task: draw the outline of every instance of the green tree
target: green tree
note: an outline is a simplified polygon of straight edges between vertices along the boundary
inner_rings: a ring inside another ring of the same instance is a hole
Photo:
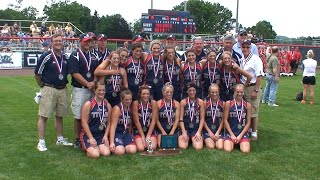
[[[21,12],[27,19],[31,19],[35,20],[36,19],[36,15],[37,15],[39,11],[34,7],[30,6],[28,7],[23,9]]]
[[[224,32],[228,29],[232,28],[232,20],[231,22],[232,13],[230,10],[223,6],[218,3],[214,3],[208,2],[201,0],[188,0],[187,3],[187,10],[195,17],[195,21],[197,29],[196,33],[205,34],[210,34],[218,32]],[[181,3],[181,4],[174,7],[173,10],[178,11],[183,11],[184,9],[184,2]]]
[[[141,32],[142,27],[141,23],[141,19],[137,19],[139,20],[135,20],[132,27],[132,32],[133,30],[134,35],[140,34]]]
[[[71,22],[77,27],[81,30],[85,32],[91,29],[91,24],[90,22],[92,18],[90,12],[91,14],[91,10],[87,7],[80,4],[76,2],[71,2],[71,3],[67,0],[64,1],[49,5],[51,6],[46,5],[43,10],[44,14],[44,15],[49,16],[49,20]]]
[[[258,37],[263,36],[264,39],[275,39],[277,35],[277,34],[273,29],[273,27],[270,22],[263,20],[264,21],[260,21],[254,26],[247,28],[248,31],[255,32],[255,33]]]
[[[116,15],[108,16],[103,16],[100,18],[99,25],[97,28],[96,32],[98,33],[102,33],[106,34],[109,38],[122,38],[127,39],[132,38],[132,32],[126,20],[119,14],[114,14]]]

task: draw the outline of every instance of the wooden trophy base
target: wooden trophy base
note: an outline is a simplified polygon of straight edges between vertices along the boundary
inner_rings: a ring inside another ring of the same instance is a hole
[[[153,153],[143,152],[140,154],[143,156],[169,156],[178,155],[182,153],[183,152],[179,149],[160,149],[158,150],[151,152]]]

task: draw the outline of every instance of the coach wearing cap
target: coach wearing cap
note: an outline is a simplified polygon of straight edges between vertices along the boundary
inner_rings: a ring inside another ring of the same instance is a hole
[[[166,39],[166,46],[170,46],[174,48],[176,48],[177,44],[177,40],[175,36],[173,35],[169,35]],[[180,59],[180,55],[175,51],[175,56]],[[164,51],[165,50],[162,50],[162,54]]]
[[[241,47],[241,44],[246,40],[248,40],[248,35],[246,30],[242,30],[238,33],[237,40],[237,44],[236,42],[233,46],[233,50],[240,54],[242,57],[243,55]],[[258,49],[256,45],[255,44],[251,44],[251,52],[256,55],[259,56]]]
[[[76,51],[72,52],[69,58],[69,72],[72,77],[72,83],[71,83],[73,87],[72,92],[72,101],[71,106],[74,116],[74,129],[76,140],[73,147],[77,148],[80,147],[79,137],[81,128],[81,110],[84,103],[92,96],[92,92],[94,88],[94,81],[97,81],[97,77],[94,76],[94,72],[99,64],[98,60],[94,54],[90,51],[90,47],[92,39],[89,34],[80,34],[79,40],[80,38],[80,47]]]
[[[107,59],[111,52],[108,50],[106,46],[107,42],[107,36],[104,34],[99,34],[97,38],[98,42],[98,47],[96,51],[97,55],[98,55],[99,63],[100,65],[101,63],[101,62]]]
[[[251,126],[252,128],[251,139],[256,141],[257,137],[258,118],[259,106],[262,91],[261,90],[261,85],[263,69],[263,65],[261,60],[259,56],[253,54],[251,49],[254,44],[247,40],[246,40],[242,42],[241,47],[243,56],[241,60],[241,68],[248,72],[252,77],[252,78],[249,84],[245,84],[247,78],[244,76],[241,77],[241,82],[246,85],[245,90],[245,98],[247,102],[251,103],[252,107]]]

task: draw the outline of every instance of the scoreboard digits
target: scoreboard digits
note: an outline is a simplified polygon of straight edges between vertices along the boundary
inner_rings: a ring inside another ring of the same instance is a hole
[[[151,9],[150,11],[149,9],[148,14],[142,14],[141,23],[142,23],[142,27],[145,33],[153,33],[158,34],[156,33],[162,34],[160,33],[181,34],[195,34],[196,29],[194,19],[190,14],[189,12],[175,11],[152,10]]]

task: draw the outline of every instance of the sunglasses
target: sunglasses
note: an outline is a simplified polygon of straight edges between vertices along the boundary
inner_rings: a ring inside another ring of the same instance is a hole
[[[247,33],[243,33],[241,34],[239,35],[241,36],[247,36]]]
[[[248,46],[243,46],[242,49],[250,49],[252,47]]]

